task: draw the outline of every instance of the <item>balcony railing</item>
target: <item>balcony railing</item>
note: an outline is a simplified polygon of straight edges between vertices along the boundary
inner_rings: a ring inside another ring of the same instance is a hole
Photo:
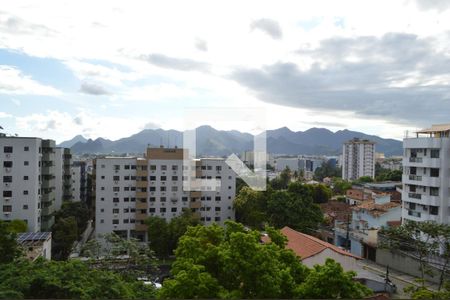
[[[421,157],[410,157],[409,160],[411,162],[421,163],[423,162],[423,158]]]
[[[414,175],[410,174],[412,175],[409,175],[409,180],[420,181],[422,181],[422,176]]]
[[[421,197],[422,195],[418,193],[410,193],[408,194],[409,198],[420,199],[421,199]]]

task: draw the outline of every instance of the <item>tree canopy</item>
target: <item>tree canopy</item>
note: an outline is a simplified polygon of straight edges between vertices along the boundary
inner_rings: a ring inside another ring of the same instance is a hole
[[[145,286],[143,283],[136,280],[127,280],[115,273],[110,271],[91,269],[85,263],[73,260],[67,261],[48,261],[41,258],[34,262],[23,259],[4,265],[0,269],[0,298],[56,299],[97,299],[101,298],[108,299],[137,299],[150,298],[154,297],[155,291],[154,286]]]
[[[184,236],[180,240],[176,253],[176,260],[172,266],[173,279],[166,280],[158,295],[161,299],[178,298],[245,298],[249,299],[262,298],[297,298],[301,296],[310,297],[318,296],[324,298],[330,295],[334,297],[350,295],[359,298],[371,293],[359,283],[351,281],[354,273],[345,273],[330,261],[325,269],[309,270],[291,250],[285,249],[286,238],[278,231],[270,227],[266,228],[268,236],[271,242],[261,244],[261,236],[258,231],[248,230],[242,224],[227,221],[224,228],[217,225],[190,227]],[[334,290],[332,294],[325,287],[320,295],[314,288],[325,277],[324,273],[332,274],[335,278],[325,280],[331,283]]]
[[[326,177],[341,177],[341,172],[342,172],[341,168],[338,168],[335,162],[334,164],[332,160],[327,160],[327,161],[323,163],[320,167],[316,168],[315,172],[314,173],[314,179],[320,181],[321,181]]]
[[[296,230],[304,232],[309,232],[316,229],[323,219],[323,215],[319,206],[313,203],[313,197],[311,188],[300,182],[291,182],[286,190],[274,190],[270,188],[266,192],[255,191],[248,188],[243,188],[234,201],[234,206],[236,213],[236,219],[244,224],[253,228],[263,229],[266,223],[277,228],[288,226]]]
[[[13,262],[17,258],[21,256],[22,252],[21,247],[17,244],[16,240],[17,234],[11,226],[10,222],[5,222],[0,220],[0,265],[3,264]]]

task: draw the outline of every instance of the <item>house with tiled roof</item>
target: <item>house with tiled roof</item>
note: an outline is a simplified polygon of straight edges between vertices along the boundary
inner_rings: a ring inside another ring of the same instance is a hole
[[[321,240],[315,237],[297,231],[286,226],[280,230],[283,235],[287,237],[288,242],[287,243],[286,248],[291,249],[302,261],[306,266],[311,267],[317,264],[324,264],[327,258],[331,258],[340,263],[345,271],[354,270],[356,271],[360,268],[356,262],[362,258],[342,249],[334,245]],[[265,235],[262,239],[264,243],[270,242],[270,239]]]
[[[383,227],[394,226],[400,222],[401,218],[401,203],[391,201],[391,194],[387,193],[373,193],[373,199],[363,201],[359,204],[352,207],[352,215],[351,222],[335,222],[335,243],[337,246],[348,247],[353,254],[375,261],[376,261],[376,251],[378,243],[378,231]]]

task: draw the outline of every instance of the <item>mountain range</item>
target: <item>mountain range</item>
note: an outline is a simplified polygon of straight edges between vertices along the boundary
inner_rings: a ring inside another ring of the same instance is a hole
[[[339,155],[342,151],[342,145],[345,141],[355,138],[368,139],[376,143],[376,152],[384,152],[386,156],[402,155],[402,142],[394,139],[384,139],[380,137],[359,132],[346,130],[341,130],[334,132],[324,128],[312,128],[305,131],[292,131],[286,127],[267,131],[267,152],[275,154],[295,155],[302,154],[310,155],[314,154],[321,155]],[[123,153],[143,153],[147,146],[159,147],[161,145],[168,147],[182,147],[183,132],[174,130],[152,129],[144,129],[138,133],[115,141],[102,138],[93,139],[87,139],[79,135],[68,141],[63,142],[58,146],[65,147],[70,147],[74,153],[79,154],[89,153],[94,154]],[[201,126],[196,129],[197,141],[197,156],[227,156],[232,153],[240,154],[244,151],[251,150],[253,146],[253,135],[234,130],[228,131],[217,130],[209,126]]]

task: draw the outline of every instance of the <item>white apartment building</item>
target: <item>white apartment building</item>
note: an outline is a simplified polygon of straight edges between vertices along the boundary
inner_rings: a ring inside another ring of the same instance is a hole
[[[434,125],[430,128],[416,132],[415,137],[408,137],[403,140],[404,155],[403,156],[403,176],[402,181],[403,185],[402,196],[402,217],[403,221],[411,220],[414,221],[433,221],[446,224],[450,223],[449,193],[450,181],[450,124],[443,124],[441,125]]]
[[[368,140],[364,140],[355,138],[343,144],[343,150],[342,173],[342,178],[346,180],[356,180],[361,177],[366,176],[374,178],[375,176],[375,143]]]
[[[81,166],[72,166],[71,169],[71,177],[72,185],[71,183],[72,195],[72,201],[79,202],[81,201]]]
[[[196,160],[192,172],[199,179],[219,179],[221,183],[220,190],[210,190],[206,187],[200,191],[183,191],[183,149],[153,148],[148,148],[145,158],[127,157],[108,157],[96,159],[94,166],[96,202],[96,233],[98,237],[106,233],[115,232],[124,237],[135,237],[143,241],[147,239],[146,231],[147,227],[143,222],[150,216],[156,216],[163,217],[168,221],[172,218],[181,214],[184,209],[191,209],[206,224],[216,223],[223,224],[225,220],[234,219],[234,212],[232,208],[232,203],[235,197],[235,174],[225,163],[224,159],[216,159],[212,158]]]
[[[0,216],[0,220],[9,221],[16,219],[23,220],[28,224],[28,231],[36,232],[48,230],[53,225],[54,217],[51,215],[54,210],[55,195],[54,164],[54,154],[55,142],[51,140],[43,140],[39,138],[25,137],[11,137],[4,135],[0,135],[0,207],[1,211]]]

